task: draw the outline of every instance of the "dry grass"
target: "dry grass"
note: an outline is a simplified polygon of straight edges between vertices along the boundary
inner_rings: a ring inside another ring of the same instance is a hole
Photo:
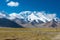
[[[50,40],[60,32],[60,29],[50,28],[0,28],[0,40]]]

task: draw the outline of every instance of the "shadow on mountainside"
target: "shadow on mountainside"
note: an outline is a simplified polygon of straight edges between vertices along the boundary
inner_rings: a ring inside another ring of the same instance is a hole
[[[9,20],[5,18],[0,18],[0,27],[5,27],[16,28],[24,28],[20,25],[19,25],[13,21]]]

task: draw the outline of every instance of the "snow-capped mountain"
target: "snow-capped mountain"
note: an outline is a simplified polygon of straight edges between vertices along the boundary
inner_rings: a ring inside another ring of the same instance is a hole
[[[59,21],[60,21],[60,19],[56,17],[56,14],[53,13],[53,14],[49,14],[44,12],[37,12],[37,11],[34,11],[32,12],[32,11],[23,11],[17,14],[17,13],[11,13],[11,14],[7,14],[3,12],[0,12],[0,18],[6,18],[6,19],[16,22],[17,24],[22,25],[23,27],[28,27],[29,29],[30,27],[42,27],[42,26],[44,27],[43,25],[46,25],[48,23],[50,25],[51,24],[52,27],[52,24],[54,24],[55,21],[60,23]],[[53,22],[52,20],[54,20]],[[52,23],[51,22],[52,22]],[[28,26],[29,26],[29,27]]]
[[[35,20],[37,23],[39,19],[41,21],[43,22],[50,21],[53,19],[56,19],[56,14],[45,14],[45,12],[39,12],[33,11],[35,12],[28,11],[24,11],[22,12],[18,13],[20,14],[15,13],[9,14],[9,18],[7,19],[17,19],[15,18],[19,19],[23,19],[25,21],[33,22]]]
[[[45,23],[47,21],[51,21],[52,19],[56,19],[56,14],[47,14],[44,12],[38,12],[34,11],[34,12],[29,11],[26,11],[19,13],[22,20],[23,18],[25,22],[26,21],[33,22],[35,20],[37,22],[41,21]]]
[[[29,11],[24,11],[19,13],[17,14],[18,13],[13,13],[6,15],[8,14],[2,13],[0,11],[0,18],[4,18],[4,17],[8,19],[13,20],[17,18],[18,19],[24,19],[22,20],[27,21],[31,22],[35,20],[37,23],[38,21],[39,20],[44,22],[49,21],[51,21],[53,19],[57,19],[56,16],[56,14],[47,14],[44,12],[39,12],[33,11],[35,12]]]

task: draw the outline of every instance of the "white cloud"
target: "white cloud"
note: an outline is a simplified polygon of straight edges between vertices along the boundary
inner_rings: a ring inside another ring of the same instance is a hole
[[[0,18],[3,18],[7,16],[1,12],[0,13]]]
[[[18,4],[20,3],[16,2],[10,1],[12,2],[7,3],[7,5],[13,7],[14,6],[15,7],[20,5]]]
[[[55,18],[56,18],[56,13],[51,13],[53,14],[49,13],[45,13],[44,11],[40,12],[37,12],[37,16],[41,19],[42,17],[43,20],[47,20],[50,21]]]
[[[48,21],[52,21],[51,20],[56,18],[56,14],[47,14],[46,17]]]
[[[7,19],[16,19],[18,15],[17,13],[11,13],[10,15],[9,13],[9,18]]]
[[[19,20],[21,16],[17,13],[13,13],[9,14],[9,15],[8,19],[12,20],[18,18]]]

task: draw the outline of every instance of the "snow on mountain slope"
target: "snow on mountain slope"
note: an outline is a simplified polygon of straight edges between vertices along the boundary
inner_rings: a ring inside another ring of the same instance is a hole
[[[31,22],[35,20],[37,23],[38,21],[39,20],[44,22],[49,21],[50,21],[55,18],[56,18],[56,14],[47,14],[44,12],[40,12],[32,11],[34,12],[30,11],[22,11],[24,12],[20,12],[19,14],[22,18],[22,20],[23,18],[26,22],[27,20]]]
[[[57,19],[56,14],[49,14],[42,11],[43,12],[33,11],[34,12],[30,11],[23,11],[19,13],[14,13],[8,14],[8,17],[6,14],[0,13],[0,18],[4,18],[4,17],[11,20],[18,19],[16,20],[23,19],[25,21],[33,22],[35,20],[37,22],[42,21],[43,22],[50,21],[54,19]]]
[[[31,22],[35,20],[36,20],[37,23],[39,18],[32,13],[32,14],[28,16],[28,20]]]

